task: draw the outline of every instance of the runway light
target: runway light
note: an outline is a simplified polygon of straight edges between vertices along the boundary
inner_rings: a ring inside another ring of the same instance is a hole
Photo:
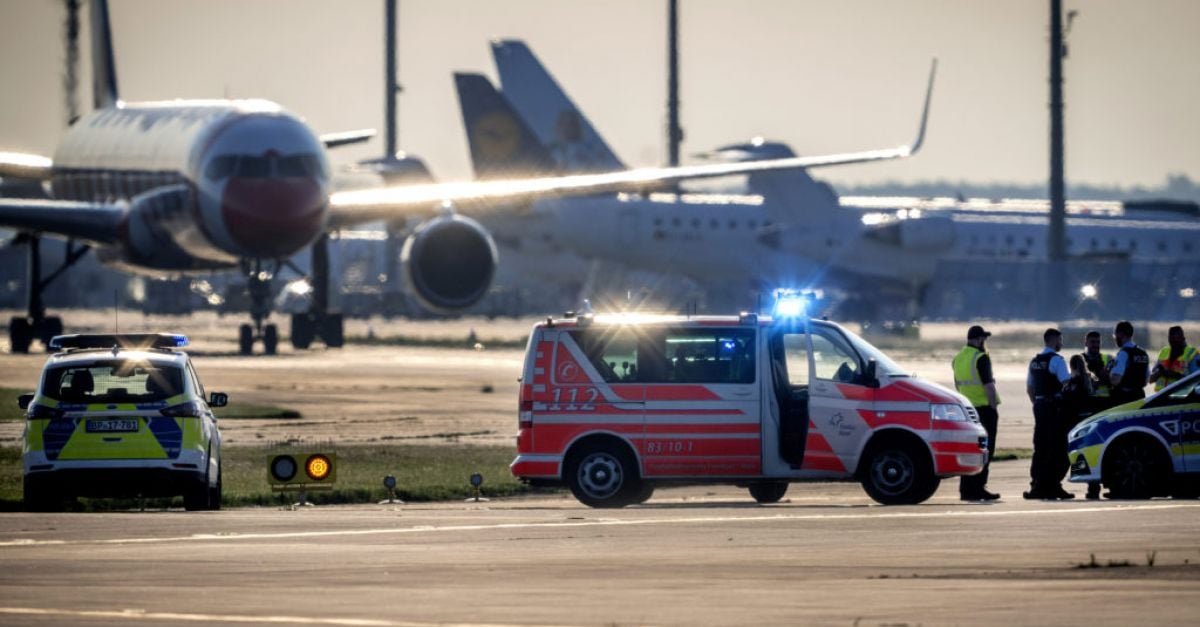
[[[1079,292],[1083,299],[1095,299],[1098,295],[1097,287],[1093,284],[1088,283],[1081,286]]]
[[[306,460],[305,471],[309,478],[315,481],[322,481],[328,478],[332,469],[332,463],[329,457],[322,454],[313,454]]]

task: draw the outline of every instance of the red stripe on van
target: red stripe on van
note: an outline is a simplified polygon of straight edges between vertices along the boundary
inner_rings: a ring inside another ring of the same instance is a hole
[[[663,458],[647,459],[644,464],[644,472],[646,476],[662,477],[673,476],[699,476],[712,477],[735,476],[753,476],[761,474],[761,459],[757,456],[752,457],[722,458]]]
[[[802,470],[809,470],[832,471],[840,473],[846,473],[846,469],[840,458],[834,454],[816,453],[811,454],[806,451],[802,465]]]
[[[861,401],[873,401],[875,396],[875,390],[871,388],[856,385],[842,384],[837,384],[836,387],[845,399]]]
[[[646,385],[646,401],[689,400],[721,400],[721,397],[702,385]]]
[[[558,462],[548,461],[521,461],[513,463],[510,470],[515,477],[532,477],[555,478],[559,477],[559,466]]]
[[[896,425],[906,426],[916,430],[921,431],[929,429],[931,424],[929,411],[913,412],[888,411],[880,418],[875,410],[859,409],[858,413],[871,428],[875,429],[883,426]]]
[[[759,433],[760,427],[758,423],[747,424],[727,423],[685,423],[681,424],[645,424],[645,433],[650,434],[679,433],[702,434],[732,434]]]
[[[760,455],[761,443],[759,439],[693,439],[685,437],[668,437],[664,438],[649,438],[638,443],[638,450],[646,459],[648,464],[653,460],[678,460],[699,457],[709,458],[732,457],[744,457]]]

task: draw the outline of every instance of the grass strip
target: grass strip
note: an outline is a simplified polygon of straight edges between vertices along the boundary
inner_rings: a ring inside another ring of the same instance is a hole
[[[523,349],[527,344],[527,338],[506,340],[494,338],[490,339],[467,337],[430,337],[399,335],[383,336],[350,335],[345,338],[345,343],[353,345],[395,346],[404,346],[460,349],[467,348],[472,348],[478,343],[485,348],[500,349]]]
[[[214,411],[218,419],[295,419],[304,417],[299,411],[290,408],[235,402]],[[20,409],[17,404],[18,396],[33,391],[0,387],[0,420],[23,420],[25,416],[25,411]]]
[[[285,505],[296,501],[296,493],[273,493],[267,482],[268,456],[282,452],[332,452],[337,454],[337,482],[333,490],[308,491],[308,501],[319,504],[372,503],[388,498],[382,483],[385,476],[391,474],[397,478],[397,496],[406,501],[458,500],[470,496],[469,476],[477,472],[484,476],[483,495],[489,497],[508,496],[531,491],[512,476],[507,467],[515,455],[511,446],[371,444],[361,445],[281,447],[277,446],[225,447],[223,463],[223,503],[224,507]],[[22,509],[22,471],[19,447],[0,447],[0,511],[16,511]],[[103,511],[140,508],[142,504],[134,499],[79,499],[73,508],[79,511]],[[181,499],[146,499],[146,508],[182,507]]]
[[[997,448],[992,461],[1010,461],[1020,459],[1032,459],[1033,451],[1031,448]]]

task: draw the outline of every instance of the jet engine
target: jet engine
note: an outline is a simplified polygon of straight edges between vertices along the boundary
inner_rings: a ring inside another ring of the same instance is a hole
[[[478,223],[466,217],[452,214],[438,217],[420,224],[405,241],[401,254],[406,281],[425,308],[438,313],[451,313],[467,308],[480,300],[491,285],[495,272],[498,258],[496,246],[489,232]]]
[[[951,246],[955,240],[955,225],[951,218],[943,216],[887,220],[870,228],[869,236],[880,241],[913,250],[924,250],[941,249]]]

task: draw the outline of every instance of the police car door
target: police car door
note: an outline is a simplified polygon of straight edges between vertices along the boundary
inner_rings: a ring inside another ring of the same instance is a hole
[[[863,374],[866,366],[861,357],[836,327],[810,322],[810,380],[809,403],[810,425],[803,469],[817,475],[845,476],[854,472],[859,452],[871,429],[859,412],[870,409],[875,399],[875,389],[866,384]]]

